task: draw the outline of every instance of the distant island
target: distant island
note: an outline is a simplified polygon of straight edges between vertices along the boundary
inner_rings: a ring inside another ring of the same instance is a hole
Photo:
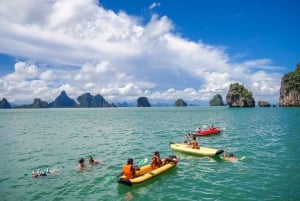
[[[174,106],[179,107],[186,107],[187,105],[187,104],[184,100],[180,98],[181,99],[177,99],[175,102]]]
[[[147,97],[138,97],[137,100],[136,105],[125,102],[119,103],[108,103],[103,96],[99,94],[93,95],[89,93],[85,93],[77,98],[77,102],[69,97],[65,91],[62,91],[59,96],[55,98],[55,100],[49,103],[38,98],[34,98],[33,103],[31,104],[16,106],[13,107],[5,97],[0,100],[0,109],[19,108],[78,108],[101,107],[154,107],[164,107],[168,106],[185,107],[189,105],[181,98],[177,99],[174,104],[161,103],[151,104],[150,103]],[[209,106],[223,106],[227,104],[230,108],[239,107],[255,107],[255,101],[252,92],[247,90],[242,84],[236,83],[232,83],[229,87],[226,97],[226,104],[224,104],[221,94],[216,94],[209,102]],[[286,74],[282,77],[281,84],[279,102],[279,106],[300,106],[300,63],[298,63],[294,72],[290,72]],[[269,107],[272,105],[268,102],[263,100],[258,100],[258,106],[263,107]],[[190,107],[195,105],[189,104]]]
[[[290,72],[286,74],[282,77],[281,84],[280,92],[279,105],[282,106],[300,106],[300,63],[298,63],[294,72]]]
[[[224,106],[225,104],[223,102],[222,96],[220,94],[216,94],[213,98],[213,99],[209,101],[209,105],[212,106]]]
[[[244,86],[239,84],[240,83],[233,83],[235,84],[231,84],[228,92],[226,96],[226,100],[229,107],[255,107],[255,101],[253,97],[252,92],[248,91]]]

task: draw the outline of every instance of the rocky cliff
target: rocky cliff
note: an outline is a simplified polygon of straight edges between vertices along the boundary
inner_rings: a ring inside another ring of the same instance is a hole
[[[261,107],[271,107],[270,103],[265,101],[258,101],[258,105]]]
[[[139,97],[137,100],[137,107],[151,107],[151,105],[148,100],[147,97]]]
[[[60,95],[53,101],[55,102],[50,103],[50,106],[58,108],[73,107],[77,106],[76,105],[76,102],[72,99],[68,97],[65,91],[62,91]]]
[[[231,84],[228,92],[226,96],[226,101],[230,108],[231,107],[255,107],[255,101],[253,97],[252,92],[249,92],[244,86],[237,83],[233,83],[235,84]]]
[[[212,106],[224,106],[223,99],[222,101],[222,96],[220,94],[216,94],[213,98],[213,99],[209,101],[209,105]]]
[[[282,106],[300,106],[300,63],[296,66],[296,70],[294,72],[290,72],[286,74],[282,77],[281,84],[280,92],[279,105]]]
[[[48,103],[48,102],[40,100],[42,99],[36,98],[35,98],[32,104],[17,106],[14,108],[48,108],[50,107]]]
[[[187,105],[187,103],[182,99],[177,99],[174,105],[178,107],[186,107]]]
[[[32,108],[48,108],[49,106],[48,102],[44,101],[40,100],[42,99],[36,98],[35,98],[33,102],[30,106]]]
[[[98,94],[94,96],[89,93],[85,93],[77,98],[77,100],[79,103],[79,107],[112,107],[112,105],[107,102],[100,94]]]
[[[0,109],[7,109],[11,108],[11,106],[9,102],[4,98],[1,100],[0,101]]]

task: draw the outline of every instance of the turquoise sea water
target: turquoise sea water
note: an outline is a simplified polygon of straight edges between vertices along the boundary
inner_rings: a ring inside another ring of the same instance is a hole
[[[170,107],[168,108],[110,108],[88,109],[22,109],[0,110],[0,149],[1,153],[0,174],[0,196],[2,201],[11,200],[223,200],[300,200],[300,108],[252,108],[232,109],[225,107],[194,107],[180,108]],[[180,160],[177,167],[162,175],[138,186],[129,187],[116,183],[116,177],[129,156],[134,158],[136,163],[147,156],[150,160],[155,150],[160,151],[162,157],[175,154]],[[239,157],[246,156],[246,159],[238,163],[223,162],[217,158],[213,158],[192,156],[172,151],[169,146],[169,142],[183,142],[183,136],[197,127],[212,124],[223,129],[221,134],[208,137],[197,137],[200,146],[216,148],[223,148]],[[86,161],[89,155],[93,155],[95,159],[101,160],[101,164],[94,166],[82,171],[76,169],[79,157],[83,157]],[[42,178],[31,178],[31,169],[48,168],[55,173],[50,176]]]

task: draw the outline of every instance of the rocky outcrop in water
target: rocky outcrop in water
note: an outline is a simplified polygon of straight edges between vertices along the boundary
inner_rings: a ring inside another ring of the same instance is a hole
[[[231,107],[255,107],[255,101],[253,97],[252,92],[249,92],[244,86],[237,83],[233,83],[235,84],[231,84],[228,92],[226,96],[226,101],[230,108]]]
[[[44,101],[40,100],[42,99],[36,98],[35,98],[33,102],[30,106],[32,108],[49,108],[49,106],[48,102]]]
[[[60,95],[53,101],[55,102],[50,103],[51,108],[52,107],[59,108],[74,107],[76,106],[76,102],[72,99],[68,97],[65,91],[62,91]]]
[[[279,105],[282,106],[300,106],[300,62],[297,66],[295,71],[294,72],[290,72],[286,74],[282,77],[281,84],[280,92]]]
[[[43,101],[41,99],[37,98],[35,98],[32,104],[17,106],[15,107],[18,108],[48,108],[51,106],[47,103],[49,102]]]
[[[271,107],[270,103],[265,101],[258,101],[258,105],[261,107]]]
[[[116,106],[119,107],[129,107],[129,104],[127,102],[123,102],[121,103],[117,103]]]
[[[187,103],[182,99],[177,99],[174,105],[177,107],[186,107],[187,105]]]
[[[7,109],[11,108],[11,106],[9,102],[8,103],[7,99],[3,98],[4,99],[0,100],[0,109]]]
[[[151,107],[151,105],[148,100],[147,97],[139,97],[137,100],[137,107]]]
[[[213,99],[209,101],[209,105],[212,106],[224,106],[223,99],[222,101],[222,96],[220,94],[216,94],[213,98]]]
[[[114,106],[110,104],[99,94],[98,94],[94,96],[89,93],[85,93],[77,98],[77,100],[79,103],[79,107],[111,107]]]

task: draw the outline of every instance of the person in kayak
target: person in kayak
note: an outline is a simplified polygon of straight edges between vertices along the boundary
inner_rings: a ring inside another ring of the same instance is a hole
[[[160,157],[160,153],[157,151],[155,151],[154,156],[153,155],[151,165],[152,169],[156,169],[170,162],[172,162],[177,163],[178,161],[176,157],[172,158],[167,158],[162,161]]]
[[[229,154],[229,157],[226,156],[226,150],[224,150],[223,155],[225,161],[235,162],[239,161],[239,159],[233,156],[235,155],[232,153]]]
[[[89,156],[88,158],[89,164],[94,165],[94,164],[98,164],[101,162],[98,160],[94,160],[92,156]]]
[[[191,144],[191,141],[190,143],[192,136],[193,138],[193,134],[192,133],[190,133],[186,135],[185,134],[185,138],[184,143],[189,144]]]
[[[153,155],[151,165],[152,169],[156,169],[162,166],[163,165],[162,163],[162,159],[161,161],[160,155],[158,151],[155,151],[154,156]]]
[[[127,160],[127,164],[123,166],[123,169],[121,174],[124,174],[125,175],[127,179],[131,179],[135,177],[135,173],[136,169],[133,164],[133,160],[134,159],[130,158]]]
[[[192,149],[200,149],[198,143],[196,139],[196,136],[194,136],[192,142],[191,141]]]

